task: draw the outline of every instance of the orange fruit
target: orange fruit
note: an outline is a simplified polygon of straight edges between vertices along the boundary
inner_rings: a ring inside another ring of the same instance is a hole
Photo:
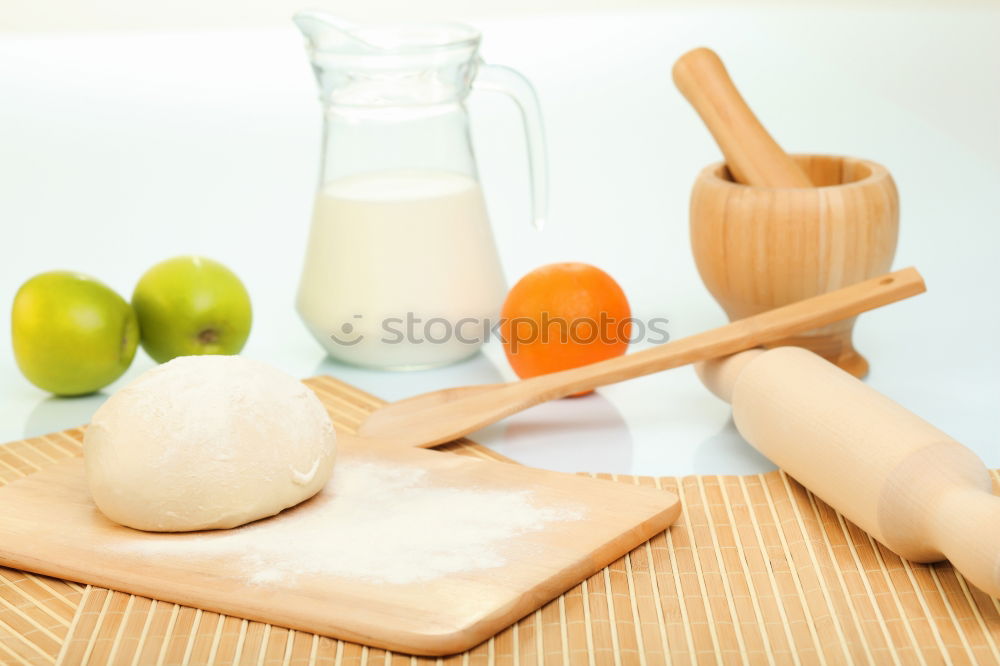
[[[520,279],[509,292],[501,311],[501,332],[506,356],[516,374],[522,379],[576,367],[625,354],[631,333],[631,316],[629,304],[622,289],[610,275],[594,266],[582,263],[556,263],[537,268]]]

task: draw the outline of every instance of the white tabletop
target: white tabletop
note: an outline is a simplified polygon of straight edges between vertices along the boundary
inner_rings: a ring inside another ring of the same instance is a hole
[[[896,266],[917,265],[927,279],[930,293],[862,317],[856,331],[857,347],[873,362],[869,382],[999,465],[1000,365],[996,259],[1000,236],[1000,87],[995,85],[1000,59],[998,9],[738,9],[686,9],[484,20],[484,57],[522,70],[538,88],[546,117],[551,163],[551,224],[539,235],[528,226],[527,180],[516,112],[509,102],[484,95],[470,101],[480,170],[500,251],[511,283],[536,265],[563,260],[587,261],[608,270],[624,287],[638,317],[668,316],[674,339],[725,322],[721,312],[701,285],[688,247],[687,204],[690,184],[700,167],[720,157],[708,134],[669,80],[670,64],[685,50],[704,43],[718,49],[753,107],[789,151],[862,155],[889,166],[900,190],[903,217]],[[0,442],[83,424],[103,398],[154,363],[141,351],[125,376],[97,396],[55,399],[29,384],[16,369],[9,341],[9,304],[18,285],[37,272],[64,267],[95,275],[128,297],[138,277],[153,263],[173,255],[199,253],[225,262],[245,280],[253,299],[256,323],[244,354],[271,362],[300,377],[326,372],[389,400],[439,388],[514,378],[497,346],[462,364],[432,371],[397,373],[367,371],[330,362],[292,309],[318,165],[319,112],[300,37],[290,25],[282,29],[0,37]],[[661,475],[758,472],[772,467],[734,432],[727,407],[703,390],[689,367],[604,388],[596,394],[537,407],[474,435],[475,439],[519,461],[549,469]]]

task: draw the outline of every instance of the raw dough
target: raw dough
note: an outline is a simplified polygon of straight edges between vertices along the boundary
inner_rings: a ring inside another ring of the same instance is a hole
[[[99,407],[84,436],[84,454],[90,491],[99,509],[111,520],[130,527],[151,531],[184,531],[233,527],[275,514],[316,494],[332,475],[335,452],[335,434],[329,416],[313,392],[296,379],[264,363],[237,356],[192,356],[176,358],[141,375]]]

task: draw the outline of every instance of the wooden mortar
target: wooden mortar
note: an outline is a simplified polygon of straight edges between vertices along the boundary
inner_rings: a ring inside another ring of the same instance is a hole
[[[693,255],[704,283],[732,321],[874,277],[889,270],[897,244],[899,208],[897,190],[890,174],[881,164],[857,158],[815,155],[792,155],[814,183],[815,187],[760,187],[735,183],[724,162],[711,165],[701,171],[694,184],[690,205],[690,230]],[[853,348],[852,333],[855,317],[800,335],[772,343],[768,347],[795,345],[810,349],[858,378],[868,373],[868,362]]]

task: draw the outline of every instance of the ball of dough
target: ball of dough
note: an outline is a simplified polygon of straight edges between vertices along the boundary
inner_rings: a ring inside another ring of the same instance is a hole
[[[146,372],[106,401],[96,412],[84,436],[84,455],[89,487],[97,507],[112,521],[137,529],[160,532],[229,528],[275,514],[315,495],[331,477],[335,454],[335,433],[330,418],[315,394],[298,380],[266,364],[237,356],[182,356]]]

